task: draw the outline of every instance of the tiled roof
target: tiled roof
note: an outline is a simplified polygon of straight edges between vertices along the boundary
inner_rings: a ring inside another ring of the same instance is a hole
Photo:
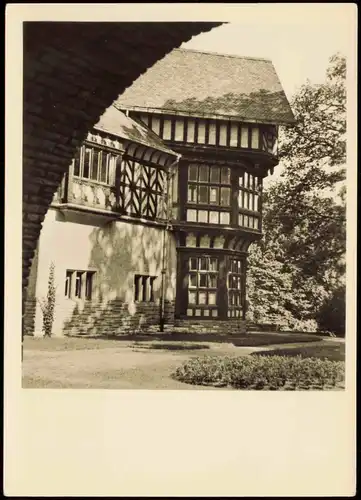
[[[100,118],[98,122],[94,127],[95,129],[103,131],[124,139],[128,140],[162,152],[173,156],[177,156],[177,154],[167,147],[157,135],[145,126],[133,119],[125,115],[122,111],[118,110],[115,106],[111,105]]]
[[[242,120],[257,121],[278,124],[294,124],[294,117],[271,60],[224,55],[183,49],[175,49],[143,74],[117,99],[118,107],[146,108],[161,112],[192,114],[215,116],[216,115],[237,117]]]

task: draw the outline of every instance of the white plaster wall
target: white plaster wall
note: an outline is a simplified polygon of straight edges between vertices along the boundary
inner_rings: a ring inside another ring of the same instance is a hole
[[[36,287],[37,299],[46,298],[50,265],[53,261],[55,265],[56,302],[53,335],[61,335],[64,323],[70,317],[75,306],[82,308],[82,303],[64,297],[66,269],[85,270],[93,270],[97,272],[94,288],[94,298],[105,304],[110,300],[118,298],[128,303],[130,310],[134,307],[133,299],[134,289],[134,274],[145,274],[157,277],[154,283],[155,302],[160,300],[163,235],[163,230],[160,228],[120,221],[114,221],[104,225],[107,219],[99,220],[90,214],[84,215],[72,213],[71,221],[63,221],[60,212],[55,208],[50,208],[45,218],[39,241],[38,273]],[[166,237],[166,261],[165,300],[175,300],[176,278],[176,249],[174,236],[167,232]],[[35,335],[42,335],[42,313],[38,304],[35,321]]]

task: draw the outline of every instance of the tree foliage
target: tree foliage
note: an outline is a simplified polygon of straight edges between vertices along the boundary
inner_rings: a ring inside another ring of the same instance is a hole
[[[283,170],[280,180],[265,190],[263,206],[263,242],[251,247],[249,263],[249,317],[254,320],[261,315],[266,323],[276,309],[277,316],[290,326],[294,321],[311,322],[317,318],[320,324],[319,312],[326,300],[331,300],[333,294],[343,283],[345,271],[346,221],[345,191],[346,141],[346,91],[345,86],[346,60],[337,54],[331,58],[324,84],[318,85],[307,82],[292,99],[291,104],[296,120],[295,126],[280,131],[280,157]]]

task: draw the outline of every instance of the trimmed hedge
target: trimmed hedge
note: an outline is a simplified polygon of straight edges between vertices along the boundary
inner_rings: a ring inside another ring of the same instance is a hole
[[[270,357],[264,356],[257,357],[253,356],[233,357],[206,356],[193,358],[177,368],[172,377],[183,382],[195,385],[228,386],[238,389],[267,390],[285,390],[330,389],[341,386],[344,381],[344,363],[314,358],[275,356]]]

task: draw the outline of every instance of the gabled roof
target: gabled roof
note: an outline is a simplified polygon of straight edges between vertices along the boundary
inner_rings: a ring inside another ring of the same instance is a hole
[[[177,154],[165,145],[158,135],[157,135],[144,125],[133,119],[127,116],[113,105],[111,105],[103,114],[100,118],[94,129],[103,131],[131,142],[165,153],[174,157],[178,156]]]
[[[121,108],[130,108],[182,114],[188,115],[234,117],[244,121],[255,121],[278,124],[294,124],[294,117],[271,60],[235,56],[181,49],[175,49],[143,74],[115,102]]]

